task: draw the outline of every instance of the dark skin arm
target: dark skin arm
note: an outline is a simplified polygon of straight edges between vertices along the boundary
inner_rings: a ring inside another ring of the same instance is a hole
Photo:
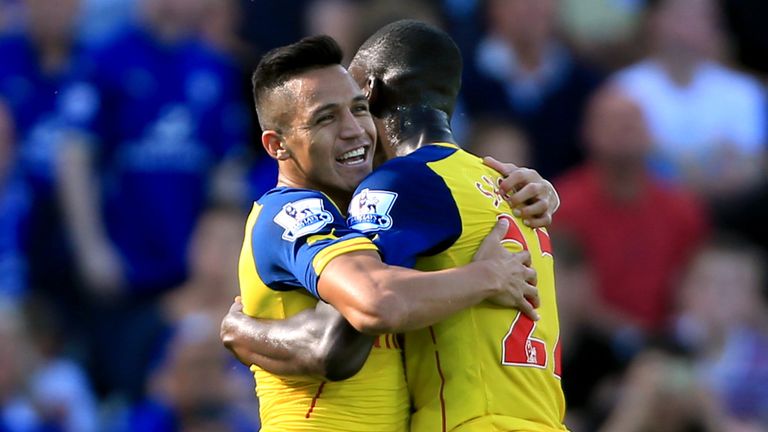
[[[318,302],[316,309],[308,309],[284,320],[255,319],[245,314],[238,296],[223,321],[221,328],[221,337],[224,344],[242,363],[248,366],[255,364],[272,373],[285,376],[298,375],[307,375],[325,378],[334,381],[350,378],[360,370],[366,360],[376,336],[366,335],[355,330],[338,311],[325,302]]]

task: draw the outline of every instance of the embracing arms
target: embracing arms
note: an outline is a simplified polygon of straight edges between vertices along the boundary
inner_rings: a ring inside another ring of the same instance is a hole
[[[236,302],[222,322],[221,335],[225,345],[239,360],[248,365],[255,364],[278,375],[313,375],[336,379],[348,378],[358,371],[366,359],[374,339],[359,332],[338,312],[330,305],[320,302],[317,309],[306,310],[286,320],[255,319],[244,314],[240,303]],[[341,297],[350,297],[340,306],[361,330],[373,332],[425,326],[449,308],[457,310],[478,302],[491,294],[479,291],[463,293],[466,306],[459,307],[459,301],[433,298],[427,291],[409,289],[407,295],[420,295],[421,299],[413,299],[405,302],[385,286],[388,282],[382,279],[389,267],[369,254],[362,253],[347,261],[335,259],[329,264],[320,280],[319,292],[330,303],[339,302]],[[486,160],[487,164],[508,175],[500,187],[508,193],[508,198],[520,211],[531,227],[548,225],[559,202],[554,189],[533,170],[519,169],[510,164],[502,164],[494,160]],[[366,298],[351,281],[343,282],[343,287],[330,294],[325,285],[334,283],[332,279],[348,277],[347,268],[371,269],[371,274],[361,274],[366,283],[384,284],[384,290],[377,289]],[[528,258],[523,254],[510,264],[510,269],[517,268]],[[405,279],[412,270],[394,269],[401,273],[388,283],[393,283],[398,278]],[[478,273],[490,271],[481,265],[473,270]],[[532,308],[528,301],[521,301],[521,309]],[[522,300],[524,294],[520,290],[517,300]],[[522,282],[524,276],[518,274],[517,278]],[[468,286],[479,285],[477,280]],[[417,278],[411,283],[420,283]]]

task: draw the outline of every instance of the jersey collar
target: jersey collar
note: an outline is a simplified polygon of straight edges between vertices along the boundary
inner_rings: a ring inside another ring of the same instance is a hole
[[[453,148],[457,149],[461,148],[457,145],[452,143],[446,142],[436,142],[434,143],[429,144],[431,145],[435,145],[439,146]]]

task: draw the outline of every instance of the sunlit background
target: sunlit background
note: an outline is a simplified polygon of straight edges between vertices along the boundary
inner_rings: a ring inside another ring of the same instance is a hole
[[[568,425],[572,431],[768,431],[768,316],[766,305],[768,215],[766,78],[768,74],[768,1],[753,0],[0,0],[0,432],[258,431],[258,410],[251,374],[221,347],[218,324],[238,291],[236,269],[245,215],[252,201],[275,184],[276,166],[262,151],[250,94],[250,74],[262,53],[310,34],[327,33],[337,39],[349,60],[361,42],[381,26],[399,18],[417,18],[447,29],[462,50],[465,70],[460,105],[452,120],[457,138],[471,152],[535,168],[555,184],[563,201],[553,226]]]

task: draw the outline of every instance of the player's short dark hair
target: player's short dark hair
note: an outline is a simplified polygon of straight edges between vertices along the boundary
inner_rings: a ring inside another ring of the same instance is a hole
[[[256,108],[261,126],[265,128],[262,103],[269,92],[275,89],[297,75],[315,69],[333,65],[341,65],[343,53],[337,42],[332,38],[326,35],[318,35],[304,38],[297,42],[292,44],[276,48],[266,53],[259,62],[252,76],[253,94]]]
[[[384,104],[421,104],[426,103],[451,115],[461,83],[462,59],[459,48],[446,32],[418,20],[400,20],[383,27],[365,41],[353,59],[352,64],[361,67],[374,76],[381,79],[390,91]]]

